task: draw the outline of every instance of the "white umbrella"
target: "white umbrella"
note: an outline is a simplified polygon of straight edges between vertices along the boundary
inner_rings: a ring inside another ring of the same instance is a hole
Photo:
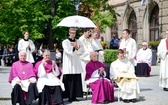
[[[65,18],[59,23],[58,24],[57,26],[74,27],[85,28],[95,28],[96,26],[89,18],[77,15],[73,15],[75,16],[69,16]]]

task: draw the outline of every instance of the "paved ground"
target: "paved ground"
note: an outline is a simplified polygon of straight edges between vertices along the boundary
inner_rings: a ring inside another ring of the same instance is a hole
[[[159,72],[159,66],[152,66],[151,76],[149,77],[140,77],[139,80],[140,89],[141,91],[140,96],[138,102],[134,103],[129,103],[129,105],[168,105],[168,100],[167,95],[168,97],[168,92],[163,91],[159,86],[158,88]],[[9,71],[10,67],[0,67],[0,98],[10,98],[11,88],[11,87],[7,81],[8,79]],[[89,95],[88,100],[83,99],[79,99],[82,100],[78,102],[68,103],[66,99],[63,101],[65,101],[65,105],[92,105],[91,102],[91,95],[90,97]],[[118,102],[117,101],[117,92],[115,92],[115,102],[107,104],[108,105],[124,105],[128,103],[123,103],[122,101]],[[11,104],[10,100],[0,100],[0,105],[11,105]],[[36,101],[32,103],[34,104],[32,105],[38,105]]]

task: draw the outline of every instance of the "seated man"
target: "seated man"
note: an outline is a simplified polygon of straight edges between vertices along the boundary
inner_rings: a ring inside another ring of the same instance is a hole
[[[140,91],[137,77],[136,76],[134,73],[134,67],[124,56],[124,51],[120,49],[119,49],[117,53],[118,59],[115,61],[111,63],[110,70],[110,75],[111,79],[113,79],[117,84],[121,90],[121,95],[120,95],[124,102],[129,103],[130,101],[132,102],[136,102],[136,100],[139,96]]]
[[[92,91],[92,103],[97,104],[95,103],[110,102],[114,101],[114,86],[108,79],[104,78],[106,73],[104,67],[103,63],[102,63],[96,60],[99,58],[97,56],[99,55],[95,52],[91,52],[90,55],[90,57],[91,61],[87,63],[86,68],[86,79],[85,77],[86,82],[90,87]]]
[[[64,92],[64,84],[59,80],[58,76],[61,75],[61,72],[55,62],[56,61],[51,61],[50,58],[50,52],[49,50],[45,50],[43,54],[43,59],[40,61],[36,63],[35,68],[36,69],[34,69],[36,73],[38,78],[37,85],[38,92],[40,93],[39,96],[39,105],[50,105],[61,104],[63,103],[62,92],[63,90]]]
[[[36,86],[36,77],[33,70],[33,65],[30,63],[26,61],[26,52],[22,51],[20,52],[19,53],[19,61],[14,62],[12,65],[9,78],[9,83],[11,83],[13,89],[12,92],[11,97],[12,105],[16,105],[18,103],[21,105],[30,105],[34,99],[35,101],[38,96],[38,92]]]
[[[135,73],[137,76],[150,76],[151,66],[152,57],[152,53],[151,49],[148,48],[148,46],[147,42],[143,42],[142,44],[142,48],[138,50],[136,57],[137,63],[137,65]]]

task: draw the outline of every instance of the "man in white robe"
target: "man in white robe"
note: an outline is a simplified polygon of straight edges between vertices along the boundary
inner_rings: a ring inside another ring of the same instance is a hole
[[[125,53],[125,55],[130,62],[135,66],[136,66],[136,62],[134,58],[135,58],[137,50],[136,41],[132,38],[130,36],[130,31],[128,29],[124,29],[123,32],[123,39],[122,39],[120,44],[119,49],[123,49]]]
[[[148,43],[147,42],[143,42],[142,44],[142,48],[138,50],[136,57],[137,65],[136,71],[138,73],[136,75],[142,76],[140,75],[144,76],[142,75],[146,76],[150,76],[151,67],[152,57],[152,53],[151,49],[148,48]],[[146,70],[148,71],[143,71]]]
[[[121,49],[119,49],[117,53],[118,59],[115,61],[111,63],[110,70],[110,78],[115,81],[121,90],[121,95],[120,95],[124,102],[126,103],[133,102],[133,103],[137,101],[135,100],[139,98],[140,89],[139,88],[138,79],[134,73],[134,67],[130,61],[124,57],[124,51]]]
[[[26,61],[31,62],[29,63],[34,63],[34,59],[32,53],[33,51],[34,53],[35,47],[35,46],[32,40],[29,39],[29,33],[30,32],[26,31],[24,33],[24,38],[19,41],[18,44],[18,49],[19,53],[21,51],[26,51],[27,55]]]
[[[160,66],[160,73],[159,82],[159,86],[163,88],[164,91],[168,91],[168,65],[167,67],[168,61],[168,29],[166,32],[166,38],[162,39],[159,44],[158,49],[158,53],[157,51],[158,57],[159,57],[161,61]]]
[[[75,39],[76,33],[76,29],[74,28],[70,28],[69,31],[69,38],[64,40],[62,43],[63,51],[63,82],[65,86],[64,98],[69,98],[69,102],[76,101],[77,101],[77,97],[83,97],[82,84],[82,82],[81,75],[83,71],[80,59],[80,56],[83,52],[83,46],[80,42],[79,40]]]
[[[100,42],[97,38],[98,34],[97,30],[92,30],[91,35],[91,44],[94,51],[98,53],[98,61],[102,62],[103,64],[104,60],[104,53],[103,48]]]
[[[82,76],[82,80],[83,92],[87,92],[87,86],[85,82],[85,78],[86,72],[85,67],[86,69],[86,65],[90,60],[90,52],[94,51],[91,44],[91,40],[89,34],[90,36],[90,30],[88,29],[83,29],[83,34],[79,39],[83,46],[84,51],[82,55],[80,57],[83,71]]]

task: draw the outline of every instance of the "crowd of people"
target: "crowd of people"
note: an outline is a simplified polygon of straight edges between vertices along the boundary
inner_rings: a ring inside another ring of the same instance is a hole
[[[20,103],[22,105],[30,105],[33,100],[39,99],[39,105],[63,105],[63,98],[68,98],[68,102],[78,101],[88,91],[87,87],[91,88],[92,96],[92,102],[93,104],[114,102],[114,89],[115,85],[122,90],[120,96],[125,103],[133,102],[134,104],[139,99],[140,91],[138,80],[138,76],[150,76],[152,55],[151,50],[147,48],[148,43],[144,41],[142,44],[142,48],[137,51],[136,41],[130,37],[130,32],[127,28],[123,30],[123,38],[118,44],[121,46],[112,46],[119,50],[117,50],[117,60],[111,63],[109,73],[110,71],[110,78],[106,78],[106,72],[104,62],[104,48],[98,38],[98,30],[94,29],[93,30],[87,29],[82,30],[83,33],[79,39],[76,39],[76,28],[69,28],[68,38],[62,41],[63,54],[60,53],[59,49],[56,50],[55,60],[51,60],[51,56],[50,51],[46,49],[42,49],[41,45],[38,51],[39,60],[34,60],[33,55],[35,48],[34,44],[29,38],[29,32],[27,31],[24,32],[24,38],[18,41],[18,45],[19,57],[18,61],[14,62],[12,65],[9,77],[9,82],[13,88],[11,96],[12,102],[13,105],[16,105],[16,103]],[[165,58],[168,50],[162,48],[164,43],[167,47],[167,41],[161,41],[161,42],[158,48],[158,52],[159,56],[163,58],[161,61],[162,64],[166,63]],[[167,81],[167,74],[162,74],[166,72],[164,66],[162,66],[161,76],[160,81],[160,86],[166,91],[168,90]],[[147,68],[146,72],[142,73],[140,68]],[[111,43],[115,43],[114,39]],[[62,62],[62,66],[60,65]],[[113,37],[116,38],[116,36]]]

